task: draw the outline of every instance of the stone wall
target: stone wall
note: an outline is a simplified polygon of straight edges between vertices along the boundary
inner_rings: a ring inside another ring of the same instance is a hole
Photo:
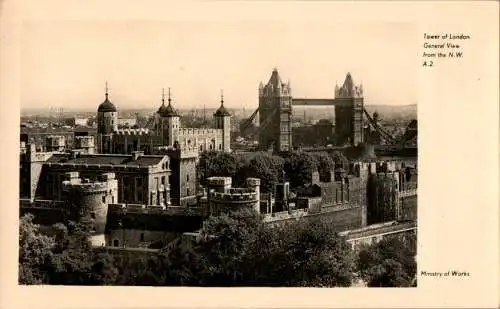
[[[142,248],[159,249],[166,245],[177,238],[182,234],[178,233],[166,231],[135,229],[109,229],[106,234],[106,246],[113,247],[121,247]]]
[[[415,220],[416,222],[418,215],[418,199],[417,195],[413,195],[415,196],[411,196],[405,197],[400,199],[400,216],[399,220]]]

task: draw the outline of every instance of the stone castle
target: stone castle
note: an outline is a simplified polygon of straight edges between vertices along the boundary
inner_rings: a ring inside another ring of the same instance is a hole
[[[152,154],[158,152],[160,148],[169,147],[173,147],[179,149],[183,152],[188,152],[197,153],[205,151],[230,151],[230,121],[231,115],[224,106],[224,100],[221,94],[221,104],[219,108],[214,114],[215,129],[201,128],[186,128],[182,127],[179,114],[173,107],[169,88],[168,95],[168,103],[166,106],[164,95],[162,97],[162,103],[155,116],[153,129],[146,128],[134,129],[118,129],[118,112],[116,107],[109,99],[109,95],[107,89],[105,95],[105,101],[99,105],[97,113],[97,145],[99,153],[129,153],[132,151],[143,151],[147,154]]]
[[[219,108],[214,114],[215,129],[182,128],[178,112],[173,108],[170,92],[166,104],[164,94],[161,105],[155,116],[153,128],[118,130],[118,110],[110,100],[107,89],[104,102],[99,105],[97,112],[97,135],[74,136],[74,149],[67,151],[64,136],[50,135],[46,137],[46,150],[40,152],[34,144],[21,140],[20,171],[20,201],[21,213],[34,213],[39,222],[48,225],[69,219],[86,220],[93,225],[92,243],[111,247],[127,247],[160,248],[190,233],[196,233],[207,216],[220,214],[239,209],[251,209],[261,214],[266,222],[273,224],[289,220],[322,216],[329,219],[339,232],[361,229],[376,224],[406,220],[416,221],[417,172],[416,167],[401,162],[354,161],[348,167],[338,166],[324,175],[313,172],[311,183],[299,192],[291,193],[289,182],[276,184],[274,192],[264,194],[260,190],[260,178],[247,178],[245,188],[233,188],[230,177],[212,177],[207,179],[207,186],[202,193],[198,191],[196,170],[199,154],[204,151],[230,151],[230,113],[225,109],[223,97]],[[277,115],[267,117],[274,126],[289,121],[287,108],[290,85],[281,82],[277,71],[273,71],[270,82],[259,90],[259,105],[264,111],[266,105],[281,106]],[[336,88],[336,100],[348,97],[346,112],[341,109],[345,107],[340,100],[335,107],[349,119],[344,125],[338,124],[339,133],[355,137],[361,134],[355,124],[359,122],[355,106],[363,90],[350,82],[349,75],[342,88]],[[262,144],[282,150],[291,150],[291,134],[284,124],[280,136],[261,137]]]

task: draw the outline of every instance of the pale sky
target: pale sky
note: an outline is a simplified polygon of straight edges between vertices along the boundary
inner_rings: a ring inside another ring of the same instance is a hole
[[[104,97],[105,80],[109,85],[110,99],[119,108],[157,108],[161,102],[161,89],[171,87],[175,108],[217,107],[219,103],[220,90],[224,89],[226,106],[252,108],[258,105],[258,85],[260,81],[267,82],[274,67],[278,69],[283,80],[291,80],[293,97],[333,98],[335,83],[342,83],[347,72],[351,73],[356,84],[362,82],[365,92],[365,104],[403,105],[416,103],[416,74],[420,37],[411,23],[358,22],[354,23],[345,22],[339,23],[325,18],[316,20],[255,20],[237,21],[220,17],[210,21],[184,20],[159,21],[147,20],[45,20],[24,22],[21,45],[21,108],[63,107],[68,110],[75,108],[95,109]]]

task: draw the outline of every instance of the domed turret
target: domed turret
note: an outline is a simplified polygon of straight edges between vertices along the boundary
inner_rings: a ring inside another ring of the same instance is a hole
[[[224,106],[223,94],[221,94],[221,104],[219,108],[214,114],[214,116],[219,117],[231,116],[231,115]]]
[[[99,105],[98,110],[98,112],[117,112],[117,110],[115,106],[112,102],[110,102],[108,97],[108,93],[106,93],[105,97],[105,101]]]
[[[223,93],[221,90],[221,104],[218,110],[214,113],[215,127],[218,129],[222,129],[223,131],[222,150],[226,152],[230,152],[230,119],[231,115],[224,106],[224,100]]]
[[[162,136],[162,144],[165,146],[173,146],[176,140],[178,140],[178,136],[180,128],[180,116],[176,110],[172,106],[171,102],[170,87],[168,90],[168,106],[165,105],[165,96],[164,89],[162,89],[162,103],[160,107],[157,112],[156,119],[156,130],[159,135]]]
[[[179,115],[177,111],[175,110],[171,104],[170,90],[169,88],[168,99],[168,105],[166,106],[165,107],[164,96],[162,98],[162,104],[158,110],[157,113],[158,114],[162,117],[179,117]]]
[[[117,110],[114,104],[109,100],[108,87],[106,82],[105,94],[105,98],[104,102],[99,105],[97,113],[97,122],[98,128],[97,130],[98,134],[111,134],[117,130],[118,120],[118,115]]]

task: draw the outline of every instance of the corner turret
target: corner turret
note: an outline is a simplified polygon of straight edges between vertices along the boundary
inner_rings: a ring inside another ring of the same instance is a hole
[[[98,145],[100,153],[112,153],[112,134],[118,130],[118,114],[117,110],[115,106],[109,99],[108,89],[108,85],[106,81],[105,94],[105,98],[104,102],[99,105],[97,112],[97,123]]]
[[[165,146],[173,146],[178,139],[178,134],[180,127],[180,116],[177,112],[172,105],[171,93],[169,87],[168,92],[168,104],[169,105],[165,106],[165,96],[164,89],[162,89],[162,104],[157,112],[156,119],[156,130],[158,135],[162,136],[162,144]]]
[[[223,92],[221,89],[221,104],[218,110],[214,113],[214,117],[215,125],[216,129],[219,129],[223,130],[222,149],[225,152],[231,152],[230,145],[230,131],[231,127],[230,122],[231,115],[224,106],[224,99]]]

